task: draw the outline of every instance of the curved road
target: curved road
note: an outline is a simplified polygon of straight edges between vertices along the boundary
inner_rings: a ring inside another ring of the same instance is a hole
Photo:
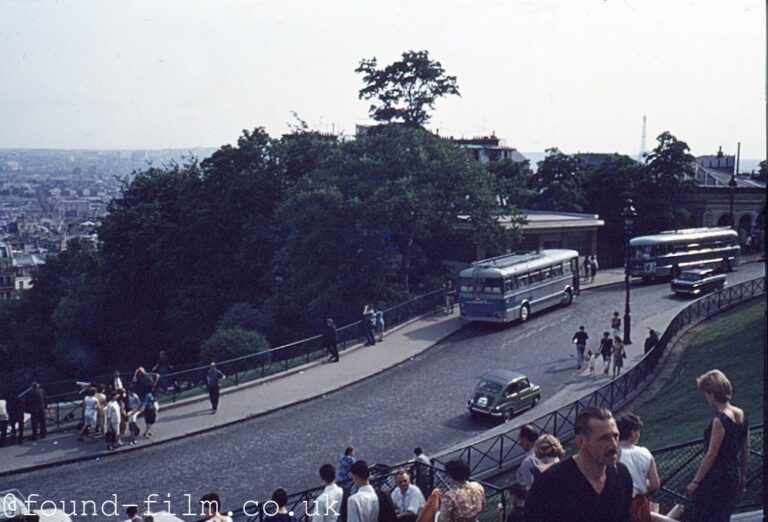
[[[317,468],[326,461],[336,463],[345,446],[358,447],[359,457],[373,462],[396,463],[412,457],[411,448],[422,445],[428,453],[455,444],[496,425],[471,419],[463,408],[477,377],[493,367],[520,370],[542,387],[542,405],[567,383],[604,378],[585,376],[575,370],[575,349],[569,340],[580,324],[585,325],[593,343],[607,327],[613,310],[623,313],[624,286],[615,286],[585,291],[572,306],[535,315],[528,323],[508,326],[470,325],[411,361],[370,379],[315,400],[202,435],[104,459],[61,466],[0,479],[0,489],[11,488],[59,501],[108,500],[114,492],[121,503],[140,502],[153,492],[171,501],[175,511],[181,513],[186,505],[186,493],[197,499],[207,491],[221,491],[226,509],[238,508],[247,500],[267,499],[275,487],[282,486],[294,491],[318,485]],[[636,284],[632,291],[633,324],[681,305],[681,300],[670,294],[668,284]],[[765,274],[763,263],[744,265],[727,277],[731,284]],[[637,354],[647,333],[634,329],[630,355]]]

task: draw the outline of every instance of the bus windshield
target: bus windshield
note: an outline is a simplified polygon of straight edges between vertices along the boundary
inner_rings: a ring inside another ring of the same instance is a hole
[[[481,285],[483,293],[502,293],[503,281],[501,278],[483,278]]]

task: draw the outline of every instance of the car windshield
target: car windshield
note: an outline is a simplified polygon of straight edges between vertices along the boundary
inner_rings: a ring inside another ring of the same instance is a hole
[[[482,380],[478,387],[479,391],[488,392],[486,393],[496,394],[500,392],[502,388],[502,385],[496,382],[486,380]]]
[[[692,272],[684,272],[680,275],[680,279],[688,281],[697,281],[703,278],[705,276],[703,275],[698,273]]]

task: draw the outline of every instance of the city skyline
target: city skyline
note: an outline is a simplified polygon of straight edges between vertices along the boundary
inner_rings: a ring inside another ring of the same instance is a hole
[[[395,61],[403,51],[427,49],[458,82],[462,96],[439,100],[428,128],[444,136],[465,137],[494,133],[519,151],[542,151],[553,146],[567,152],[618,152],[636,157],[641,148],[642,116],[647,115],[646,150],[654,148],[656,136],[667,129],[690,145],[693,155],[715,154],[721,145],[725,154],[734,154],[740,141],[742,158],[765,158],[765,5],[754,2],[693,1],[682,3],[582,0],[575,2],[307,2],[125,2],[118,5],[83,2],[18,2],[0,1],[4,45],[0,47],[0,58],[10,72],[0,80],[0,148],[129,149],[216,147],[236,142],[241,130],[262,126],[274,137],[289,131],[294,112],[314,130],[352,134],[356,125],[372,123],[367,114],[368,102],[357,98],[363,80],[353,71],[361,59],[376,56],[381,65]]]

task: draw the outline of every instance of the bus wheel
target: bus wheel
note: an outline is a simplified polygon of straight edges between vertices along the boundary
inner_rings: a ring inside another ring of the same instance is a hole
[[[528,304],[524,304],[521,308],[520,313],[520,318],[521,322],[525,322],[529,319],[530,313],[530,309]]]
[[[722,261],[721,266],[721,271],[724,272],[728,272],[732,271],[731,263],[730,262],[728,258],[724,258]]]
[[[572,303],[573,297],[571,290],[565,290],[562,295],[561,302],[563,306],[568,306]]]

